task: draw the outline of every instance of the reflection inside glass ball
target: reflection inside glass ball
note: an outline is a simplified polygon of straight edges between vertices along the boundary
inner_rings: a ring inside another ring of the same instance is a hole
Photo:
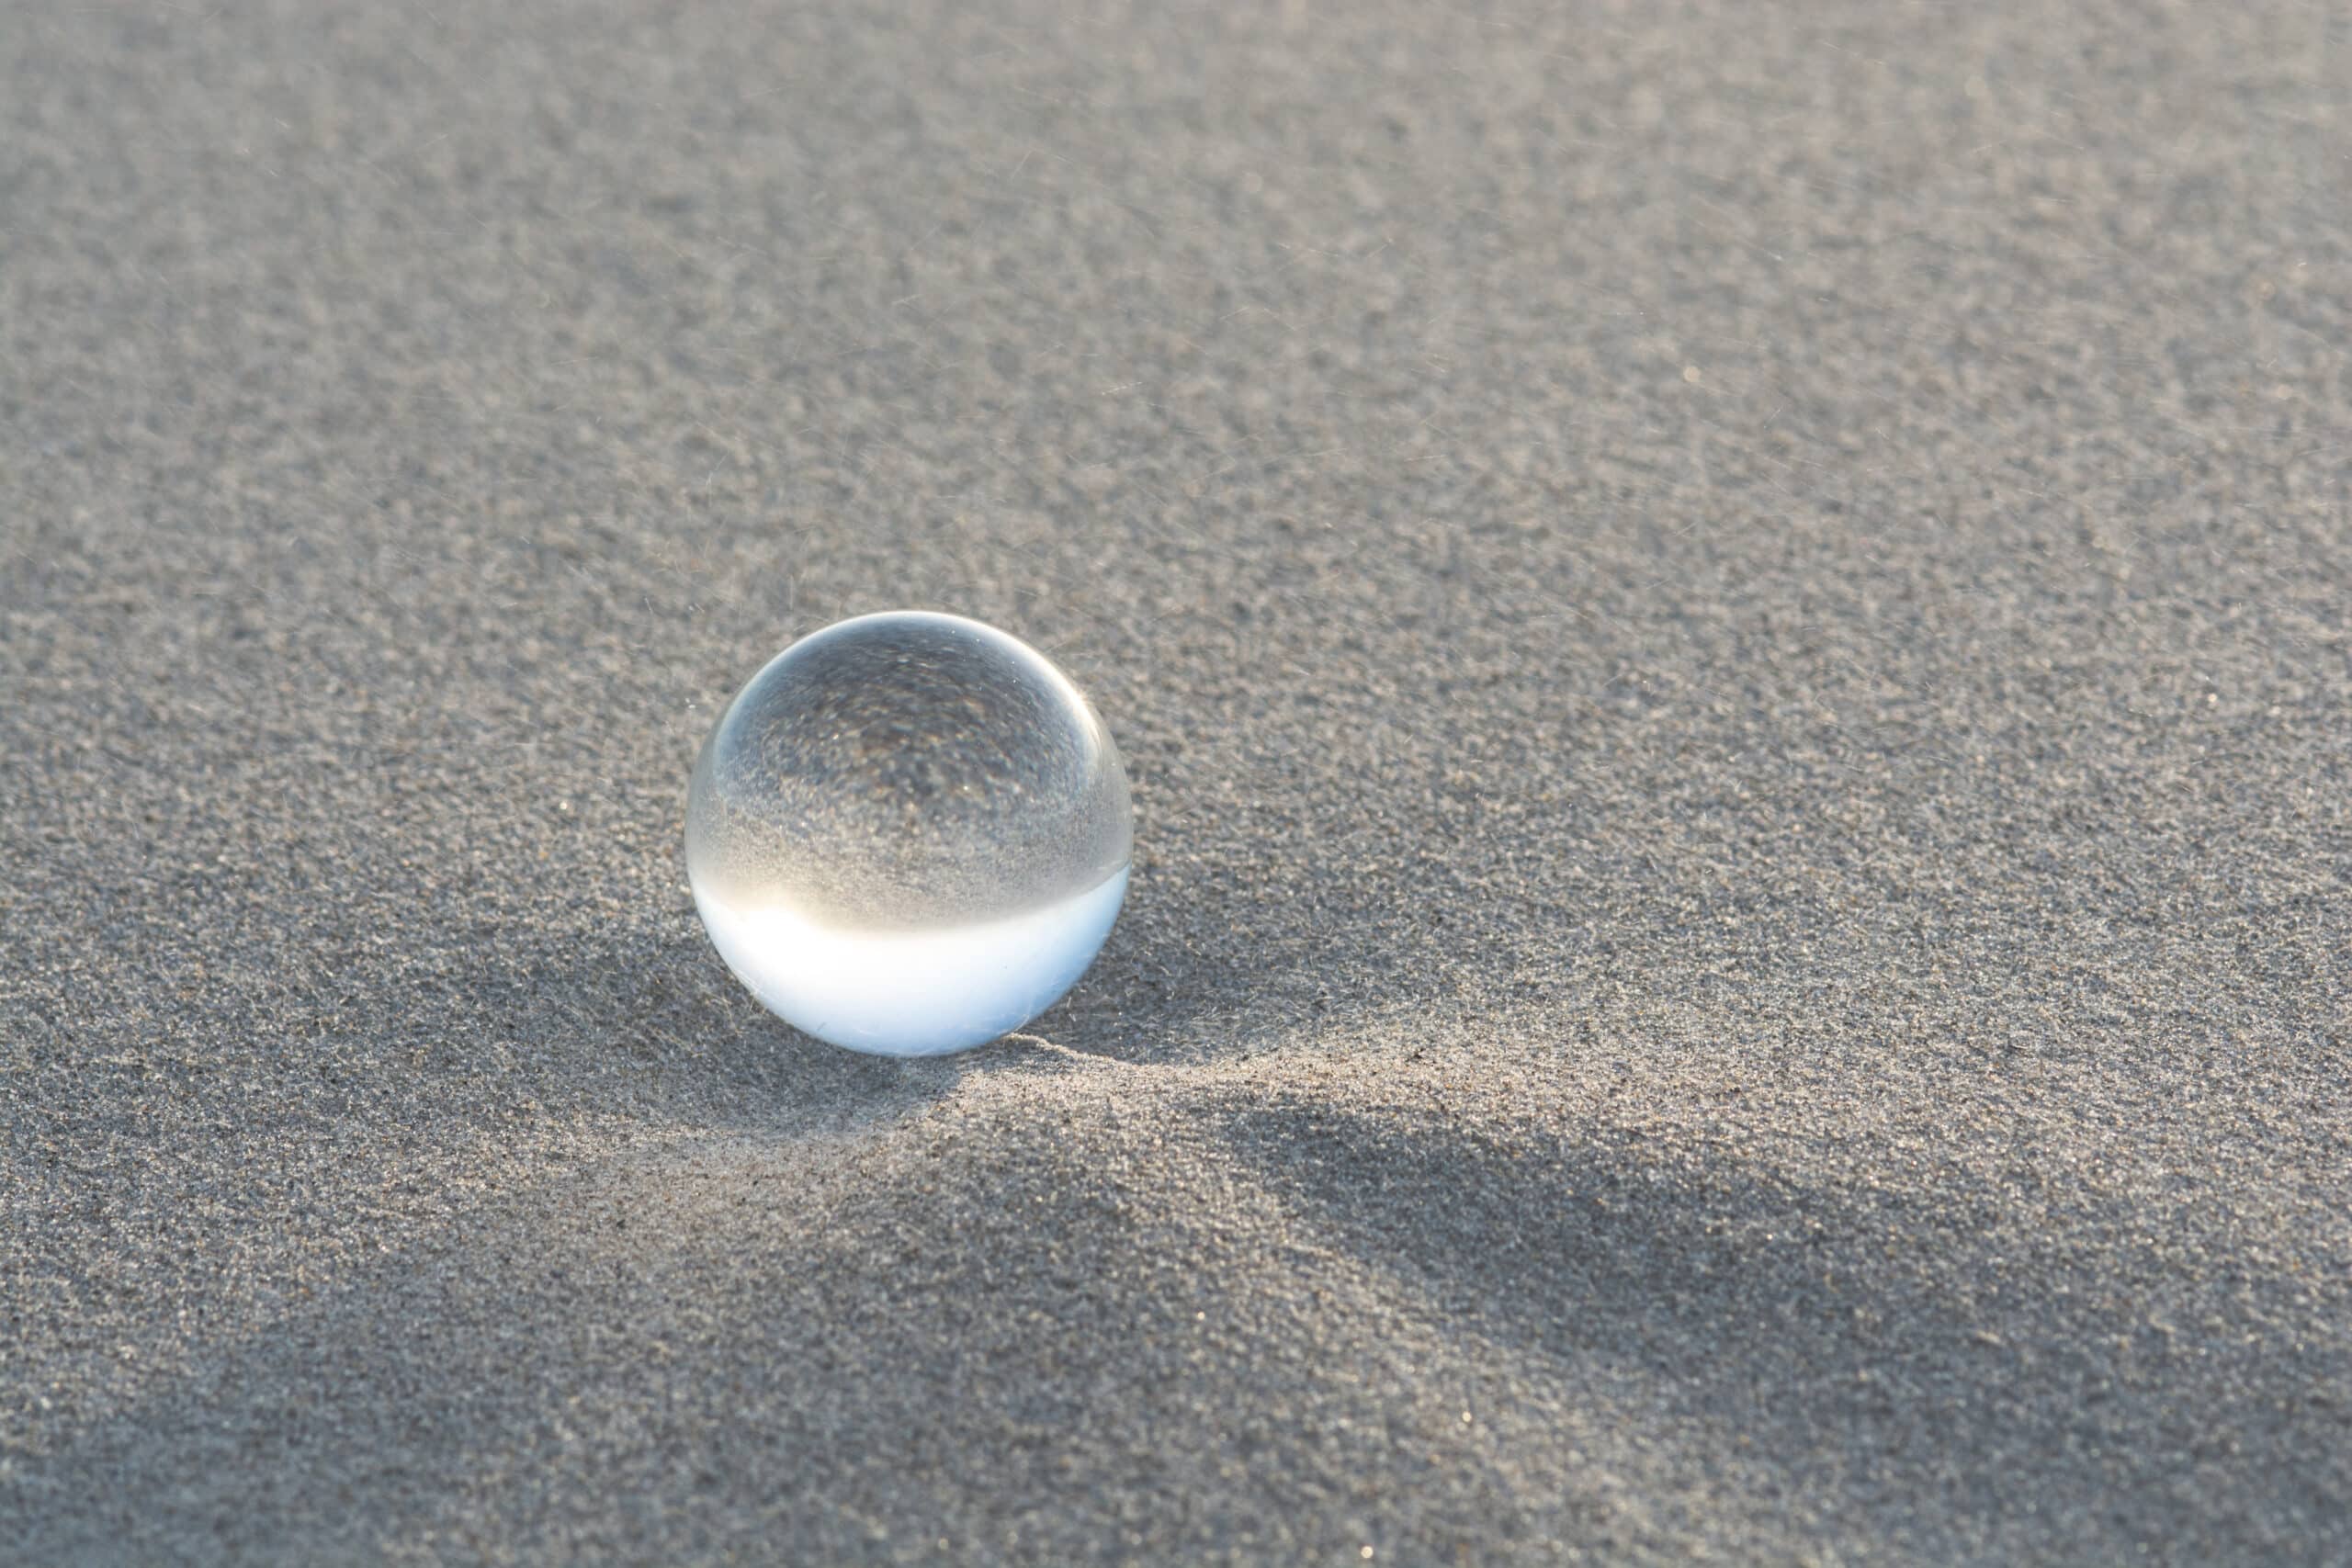
[[[729,705],[701,750],[690,785],[686,838],[687,874],[704,926],[728,966],[768,1010],[808,1033],[851,1049],[906,1056],[963,1050],[1016,1029],[1058,1000],[1092,962],[1118,913],[1127,882],[1132,818],[1125,775],[1109,732],[1079,691],[1045,657],[1012,637],[961,616],[895,611],[847,620],[801,638],[758,672]]]

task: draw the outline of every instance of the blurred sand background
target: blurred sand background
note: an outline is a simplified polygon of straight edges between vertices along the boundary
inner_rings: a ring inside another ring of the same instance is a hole
[[[2352,1553],[2352,15],[2319,4],[1333,6],[0,4],[0,1555],[17,1562],[2334,1562]],[[1049,649],[1106,716],[1136,782],[1139,863],[1125,920],[1042,1040],[905,1066],[819,1047],[759,1012],[706,947],[679,864],[685,771],[718,704],[796,633],[900,604],[976,615]]]

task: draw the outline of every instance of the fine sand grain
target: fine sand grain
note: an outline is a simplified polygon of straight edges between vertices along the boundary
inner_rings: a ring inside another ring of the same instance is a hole
[[[1068,6],[1038,3],[0,5],[0,1559],[8,1562],[2352,1562],[2352,27],[2311,4]],[[795,634],[899,604],[971,614],[1048,649],[1097,702],[1131,766],[1139,850],[1126,912],[1093,972],[1024,1038],[934,1063],[866,1060],[794,1035],[731,981],[695,922],[679,861],[685,772],[718,703]]]

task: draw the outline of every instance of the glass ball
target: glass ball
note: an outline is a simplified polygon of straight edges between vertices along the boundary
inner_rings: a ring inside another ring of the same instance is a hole
[[[718,953],[762,1005],[798,1029],[839,1046],[876,1054],[922,1056],[967,1049],[1020,1027],[1059,999],[1094,960],[1120,909],[1128,880],[1132,811],[1125,771],[1110,733],[1076,686],[1042,655],[1012,636],[960,616],[894,611],[845,620],[801,638],[763,668],[730,703],[702,748],[690,782],[685,862],[695,906]]]

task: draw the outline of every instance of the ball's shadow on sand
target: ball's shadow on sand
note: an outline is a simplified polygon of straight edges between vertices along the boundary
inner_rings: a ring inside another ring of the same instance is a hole
[[[1122,913],[1095,964],[1063,999],[1030,1025],[1029,1031],[1081,1053],[1136,1063],[1202,1063],[1252,1054],[1265,1042],[1455,1000],[1480,971],[1464,964],[1463,953],[1491,960],[1490,980],[1504,981],[1513,966],[1506,944],[1464,939],[1477,912],[1403,908],[1383,897],[1255,883],[1204,888],[1195,882],[1156,874],[1140,871]]]
[[[764,1010],[730,975],[684,900],[630,923],[543,934],[522,930],[469,950],[426,987],[355,964],[350,1007],[401,1020],[401,1034],[438,1059],[458,1059],[486,1039],[504,1043],[525,1062],[539,1098],[594,1112],[651,1098],[660,1115],[674,1095],[699,1120],[761,1127],[808,1115],[837,1122],[917,1104],[948,1091],[966,1075],[1023,1060],[1021,1046],[1001,1042],[948,1056],[899,1058],[847,1051],[810,1037]],[[1209,1061],[1250,1052],[1267,1038],[1351,1023],[1451,996],[1460,975],[1398,945],[1382,922],[1322,905],[1316,931],[1261,941],[1237,927],[1245,901],[1195,908],[1141,879],[1100,954],[1068,994],[1024,1030],[1082,1054],[1136,1063]]]
[[[474,954],[424,993],[361,972],[354,987],[383,992],[382,1007],[401,1009],[403,1032],[454,1066],[493,1041],[539,1102],[585,1115],[631,1114],[661,1126],[836,1130],[899,1115],[948,1091],[969,1064],[963,1058],[893,1058],[842,1050],[803,1033],[769,1013],[732,978],[685,905],[639,923],[541,937],[523,933]]]

